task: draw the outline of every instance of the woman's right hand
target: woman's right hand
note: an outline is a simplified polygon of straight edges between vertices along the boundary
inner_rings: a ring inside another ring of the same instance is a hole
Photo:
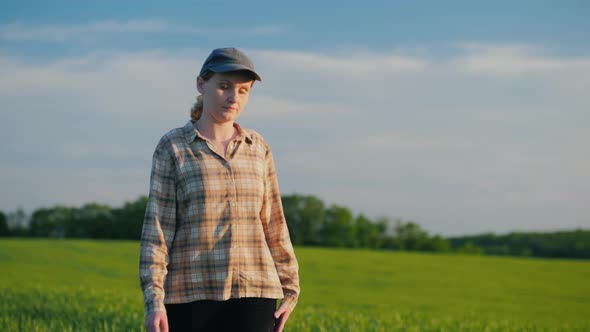
[[[147,332],[169,332],[168,323],[166,312],[162,311],[157,311],[151,313],[146,316],[145,323],[146,328]]]

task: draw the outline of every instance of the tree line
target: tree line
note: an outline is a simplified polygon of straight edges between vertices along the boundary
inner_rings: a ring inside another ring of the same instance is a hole
[[[582,258],[590,258],[590,231],[579,230],[568,232],[540,233],[513,233],[506,235],[485,234],[472,236],[445,238],[439,235],[430,235],[414,221],[392,220],[386,217],[372,219],[363,214],[354,215],[347,207],[335,204],[328,206],[320,199],[312,195],[291,194],[282,196],[284,211],[293,244],[297,246],[314,246],[436,252],[522,256]],[[78,207],[57,206],[37,209],[29,216],[21,209],[5,214],[0,210],[0,236],[66,238],[111,239],[139,240],[147,202],[147,196],[142,196],[135,200],[114,208],[107,205],[91,203]]]
[[[27,237],[70,238],[105,239],[121,239],[136,240],[140,238],[147,201],[147,196],[141,196],[135,201],[127,202],[121,207],[113,208],[107,205],[92,203],[86,204],[80,207],[70,207],[59,205],[48,208],[38,208],[29,217],[21,208],[9,214],[0,213],[0,236]]]
[[[448,238],[449,242],[452,247],[463,247],[469,244],[473,247],[481,248],[482,252],[489,255],[512,256],[527,256],[557,258],[569,258],[586,259],[590,258],[590,231],[578,229],[573,231],[559,231],[547,233],[535,232],[515,232],[504,235],[497,235],[492,233],[488,233],[479,235]]]

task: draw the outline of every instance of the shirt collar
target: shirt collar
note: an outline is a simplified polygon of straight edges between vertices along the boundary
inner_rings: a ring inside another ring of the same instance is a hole
[[[204,140],[205,139],[201,134],[195,127],[196,121],[190,119],[184,127],[185,136],[190,144],[192,142],[198,138]],[[245,141],[246,143],[251,144],[252,142],[251,134],[246,130],[242,129],[238,123],[234,122],[233,125],[238,131],[238,136],[235,140],[241,141]]]

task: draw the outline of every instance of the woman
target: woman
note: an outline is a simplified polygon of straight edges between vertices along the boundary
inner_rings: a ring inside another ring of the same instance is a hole
[[[191,120],[183,127],[171,130],[160,139],[153,156],[149,197],[142,231],[140,257],[140,278],[146,310],[146,327],[148,331],[204,331],[274,331],[281,331],[297,302],[299,291],[298,266],[283,213],[280,194],[271,150],[259,133],[249,129],[241,128],[235,121],[246,105],[255,80],[261,80],[252,63],[244,53],[234,48],[214,49],[204,63],[197,79],[197,89],[201,94],[191,112]],[[277,299],[281,299],[281,305],[276,309]]]

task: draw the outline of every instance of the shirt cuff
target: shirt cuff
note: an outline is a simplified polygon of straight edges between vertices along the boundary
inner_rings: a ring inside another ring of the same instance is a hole
[[[145,302],[145,312],[146,316],[154,312],[162,311],[166,313],[166,309],[164,304],[163,301],[153,300],[155,301],[151,301]]]
[[[295,294],[285,294],[284,298],[281,301],[281,306],[283,305],[287,306],[292,312],[298,301],[298,296]]]

